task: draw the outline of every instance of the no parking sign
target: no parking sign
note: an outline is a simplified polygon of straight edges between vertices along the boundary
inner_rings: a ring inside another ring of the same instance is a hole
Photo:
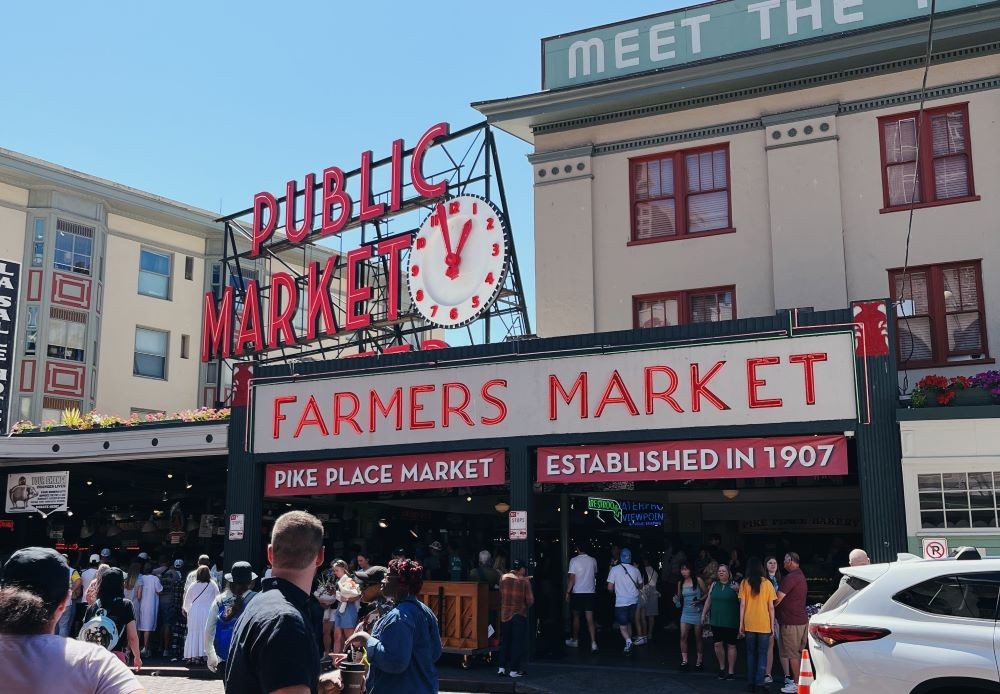
[[[947,558],[949,550],[948,546],[948,542],[946,538],[923,538],[922,543],[924,559],[931,559],[935,560]]]

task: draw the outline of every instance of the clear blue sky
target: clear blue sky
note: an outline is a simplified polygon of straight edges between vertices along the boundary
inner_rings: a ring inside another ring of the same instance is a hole
[[[0,111],[0,146],[213,211],[231,212],[251,206],[253,194],[261,190],[281,191],[286,181],[334,164],[353,169],[363,148],[383,157],[396,136],[412,143],[429,125],[446,120],[456,129],[482,119],[468,103],[539,91],[541,37],[676,8],[693,2],[635,0],[623,4],[585,0],[512,0],[502,3],[441,1],[433,3],[397,2],[134,2],[14,3],[4,9],[6,30],[0,48],[4,104]],[[502,133],[499,144],[522,275],[533,306],[532,197],[528,145]]]

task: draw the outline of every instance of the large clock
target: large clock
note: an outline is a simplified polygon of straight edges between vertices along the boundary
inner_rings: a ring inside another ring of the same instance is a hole
[[[408,281],[410,294],[413,304],[427,321],[440,327],[451,328],[465,325],[476,319],[490,307],[502,288],[508,264],[508,244],[506,223],[500,211],[483,197],[464,195],[441,201],[426,218],[414,238],[409,254]]]

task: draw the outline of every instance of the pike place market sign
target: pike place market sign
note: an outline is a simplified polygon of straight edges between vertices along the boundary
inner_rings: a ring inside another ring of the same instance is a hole
[[[817,39],[928,16],[930,0],[724,0],[542,39],[543,89],[554,89],[668,68],[724,56],[767,49],[813,39]],[[940,13],[992,4],[989,0],[937,0],[935,12]]]
[[[722,426],[857,419],[854,337],[848,332],[809,336],[639,350],[630,352],[541,358],[510,362],[420,369],[254,385],[253,406],[253,448],[256,454],[513,437],[689,427]]]

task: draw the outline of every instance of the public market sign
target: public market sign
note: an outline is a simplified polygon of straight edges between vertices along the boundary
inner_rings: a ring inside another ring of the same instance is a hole
[[[266,469],[266,496],[294,496],[324,494],[337,494],[500,485],[506,481],[505,454],[503,450],[485,450],[448,453],[336,460],[268,465]]]
[[[726,439],[702,441],[681,441],[594,446],[539,447],[537,454],[537,481],[544,483],[581,483],[623,481],[706,480],[763,477],[780,477],[826,475],[845,475],[849,472],[846,439],[843,435],[821,436]]]
[[[383,315],[392,323],[403,315],[400,299],[405,282],[414,311],[428,324],[453,329],[475,321],[493,305],[504,284],[512,248],[505,216],[489,200],[470,194],[446,198],[448,181],[430,182],[424,177],[423,160],[436,141],[449,135],[450,125],[441,122],[426,131],[411,152],[407,168],[403,140],[397,139],[391,145],[389,201],[373,202],[373,152],[361,154],[359,199],[354,200],[346,187],[346,173],[335,165],[320,174],[306,173],[301,188],[296,180],[288,181],[283,201],[267,190],[254,195],[250,258],[257,257],[267,248],[283,219],[283,241],[294,246],[340,234],[352,224],[377,221],[404,211],[404,170],[417,197],[413,201],[431,208],[416,234],[404,233],[331,256],[324,265],[309,262],[301,279],[284,270],[271,273],[269,292],[252,280],[246,281],[244,297],[237,297],[232,286],[225,287],[219,299],[210,291],[204,297],[201,361],[242,357],[362,330],[373,324],[372,313]],[[369,263],[380,256],[389,279],[384,307],[369,306],[374,294]],[[300,308],[305,316],[305,326],[297,328],[293,323]],[[343,297],[336,295],[335,280],[343,276]],[[398,345],[389,351],[409,351],[410,345]],[[403,256],[408,253],[409,261],[403,268]]]
[[[929,12],[929,0],[725,0],[542,39],[543,89],[555,89],[668,68],[724,56],[768,49],[927,16]],[[935,9],[939,13],[991,4],[986,0],[938,0]]]
[[[857,419],[854,337],[846,333],[650,349],[638,351],[550,358],[260,384],[253,387],[253,449],[256,454],[498,438],[691,427],[724,426]]]

